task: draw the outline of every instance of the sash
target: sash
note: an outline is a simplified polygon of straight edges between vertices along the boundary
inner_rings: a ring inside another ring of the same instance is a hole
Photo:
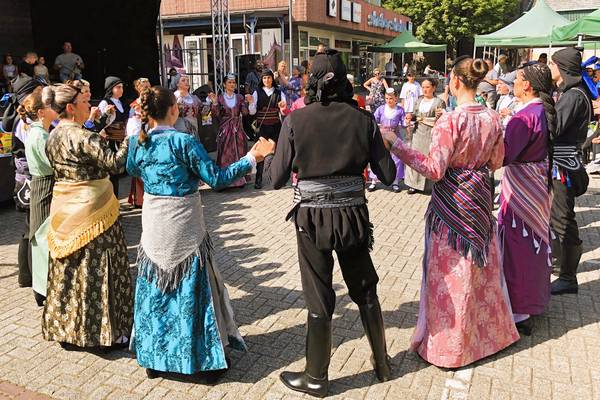
[[[549,247],[550,244],[550,233],[549,226],[552,197],[548,190],[548,180],[547,173],[549,166],[548,160],[543,161],[518,164],[511,164],[505,167],[501,188],[502,200],[501,208],[504,212],[508,207],[516,215],[527,224],[532,233],[534,246],[539,254],[540,244],[535,236]],[[523,226],[523,238],[528,236],[527,230]],[[513,220],[512,228],[516,228],[516,224]]]
[[[59,181],[55,183],[50,213],[50,219],[48,233],[48,245],[51,257],[57,259],[66,257],[85,246],[106,231],[117,221],[119,214],[119,202],[113,193],[113,187],[108,178],[88,181],[72,182]]]
[[[433,185],[432,198],[426,213],[427,229],[427,234],[437,233],[443,225],[448,228],[448,244],[465,258],[470,252],[473,262],[479,267],[484,267],[487,262],[487,255],[494,225],[492,213],[491,190],[487,166],[479,169],[447,169],[444,178]]]

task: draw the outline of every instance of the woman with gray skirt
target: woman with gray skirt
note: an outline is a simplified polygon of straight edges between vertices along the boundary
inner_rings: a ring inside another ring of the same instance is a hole
[[[414,125],[407,124],[410,138],[411,148],[419,151],[425,155],[428,155],[431,142],[431,132],[435,123],[445,108],[445,102],[434,95],[438,83],[432,78],[426,78],[421,85],[423,96],[419,98],[415,106],[414,112],[407,114],[407,118],[411,121],[416,121]],[[432,182],[412,169],[407,166],[405,170],[405,178],[404,183],[409,187],[408,194],[413,194],[417,192],[430,192],[432,187]]]

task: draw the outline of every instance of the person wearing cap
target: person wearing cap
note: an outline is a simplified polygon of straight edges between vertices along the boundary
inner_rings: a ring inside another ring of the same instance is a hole
[[[104,98],[99,104],[98,108],[102,114],[108,113],[112,115],[109,119],[104,130],[110,147],[115,153],[119,148],[126,135],[126,127],[129,116],[129,106],[120,102],[123,95],[124,89],[123,81],[119,78],[114,76],[107,76],[104,87],[105,91]],[[120,174],[110,176],[110,180],[113,185],[113,190],[118,199],[119,189],[119,182]]]
[[[3,115],[2,122],[2,129],[6,132],[13,132],[12,139],[12,153],[15,170],[15,176],[14,199],[17,210],[25,211],[25,231],[18,245],[18,283],[20,287],[31,287],[32,281],[30,233],[30,216],[29,212],[30,186],[31,176],[27,161],[25,145],[29,131],[24,121],[19,117],[18,108],[30,94],[41,91],[44,83],[24,75],[18,75],[11,82],[13,92],[9,99],[9,104]]]
[[[545,64],[537,63],[515,71],[514,92],[519,104],[514,109],[514,114],[506,126],[504,138],[505,153],[503,162],[504,168],[502,179],[498,220],[500,242],[502,247],[503,269],[515,323],[518,330],[525,335],[530,335],[533,327],[530,315],[542,315],[548,305],[550,298],[550,274],[551,260],[550,229],[551,183],[549,179],[549,144],[550,134],[556,127],[556,117],[552,96],[553,84],[549,68]]]
[[[249,114],[255,117],[255,121],[258,132],[256,134],[257,136],[272,140],[277,143],[281,127],[281,113],[286,113],[287,105],[287,100],[284,92],[274,85],[274,73],[270,70],[264,70],[261,76],[260,86],[252,93],[252,101],[249,101]],[[255,189],[262,189],[262,182],[264,163],[260,162],[257,166],[257,170],[255,178]]]
[[[514,95],[514,83],[516,76],[516,71],[500,76],[496,91],[500,97],[499,98],[496,105],[496,111],[499,112],[502,117],[503,126],[506,127],[511,117],[517,102]]]
[[[286,218],[295,222],[299,263],[304,299],[308,309],[305,370],[298,372],[283,371],[280,377],[285,386],[293,390],[320,397],[326,396],[328,391],[328,370],[331,352],[332,317],[335,306],[335,293],[332,284],[335,251],[351,298],[358,306],[362,322],[373,353],[372,360],[377,378],[382,382],[391,379],[389,358],[387,354],[384,325],[376,288],[378,279],[369,251],[373,245],[372,227],[367,207],[362,174],[368,163],[381,181],[387,185],[392,183],[396,174],[395,164],[385,147],[377,124],[369,112],[359,109],[353,98],[353,89],[346,77],[346,68],[339,53],[333,49],[314,57],[306,100],[307,106],[290,114],[284,121],[275,155],[265,159],[265,178],[276,189],[282,188],[289,179],[292,171],[297,172],[298,182],[294,189],[294,206]]]
[[[250,95],[243,96],[235,93],[236,87],[236,77],[232,74],[228,74],[225,81],[225,89],[223,93],[217,96],[215,93],[209,93],[209,98],[211,102],[211,115],[219,121],[219,131],[217,135],[217,165],[221,168],[225,169],[238,161],[246,154],[248,147],[247,138],[242,125],[242,118],[248,114],[248,101],[252,102],[254,98]],[[246,185],[249,175],[239,178],[231,183],[228,187],[242,188]]]
[[[557,125],[554,131],[550,132],[553,157],[552,175],[553,197],[551,212],[551,227],[553,232],[552,251],[560,277],[551,284],[551,294],[578,293],[577,270],[582,253],[582,243],[575,215],[575,198],[586,192],[589,182],[589,178],[583,166],[581,146],[585,142],[589,123],[594,115],[590,98],[591,94],[583,81],[581,64],[582,60],[581,54],[576,48],[565,48],[553,54],[549,63],[553,81],[558,87],[560,96],[556,104],[556,113]]]

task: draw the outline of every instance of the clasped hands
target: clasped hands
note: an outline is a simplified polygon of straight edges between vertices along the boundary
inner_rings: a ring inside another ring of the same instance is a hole
[[[261,162],[269,155],[274,153],[276,145],[274,141],[270,139],[268,140],[261,136],[254,145],[249,152],[254,156],[257,162]]]

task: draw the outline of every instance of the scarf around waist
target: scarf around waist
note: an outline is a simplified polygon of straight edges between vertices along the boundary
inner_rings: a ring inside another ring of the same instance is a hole
[[[553,168],[560,167],[572,171],[576,171],[582,167],[582,150],[575,145],[554,145],[553,148]]]
[[[439,232],[442,225],[448,229],[448,244],[465,258],[470,253],[473,261],[477,266],[482,267],[486,265],[488,251],[494,225],[492,213],[491,190],[487,166],[477,169],[448,169],[443,179],[434,184],[430,203],[426,213],[426,217],[428,234]]]
[[[364,192],[364,180],[362,176],[333,176],[327,177],[314,178],[309,180],[299,180],[294,187],[294,194],[293,207],[285,218],[288,220],[297,212],[298,207],[327,208],[335,208],[355,206],[360,206],[366,204],[366,200]]]
[[[550,164],[547,159],[542,161],[516,164],[511,164],[505,167],[501,188],[502,200],[501,208],[504,212],[508,208],[529,226],[533,233],[546,245],[550,245],[550,235],[549,226],[552,197],[548,190],[548,179],[547,172]],[[534,245],[539,252],[539,244],[534,236]],[[524,226],[524,238],[526,231]]]
[[[66,257],[85,246],[109,229],[117,221],[119,214],[119,202],[113,192],[112,184],[107,177],[103,179],[75,182],[58,181],[54,185],[49,219],[48,244],[51,257],[57,259]]]
[[[163,293],[175,290],[188,273],[197,256],[201,259],[202,265],[209,254],[211,247],[205,226],[200,193],[196,192],[183,197],[153,195],[148,193],[144,193],[144,203],[142,209],[142,232],[138,256],[138,264],[140,268],[140,275],[153,282]]]

